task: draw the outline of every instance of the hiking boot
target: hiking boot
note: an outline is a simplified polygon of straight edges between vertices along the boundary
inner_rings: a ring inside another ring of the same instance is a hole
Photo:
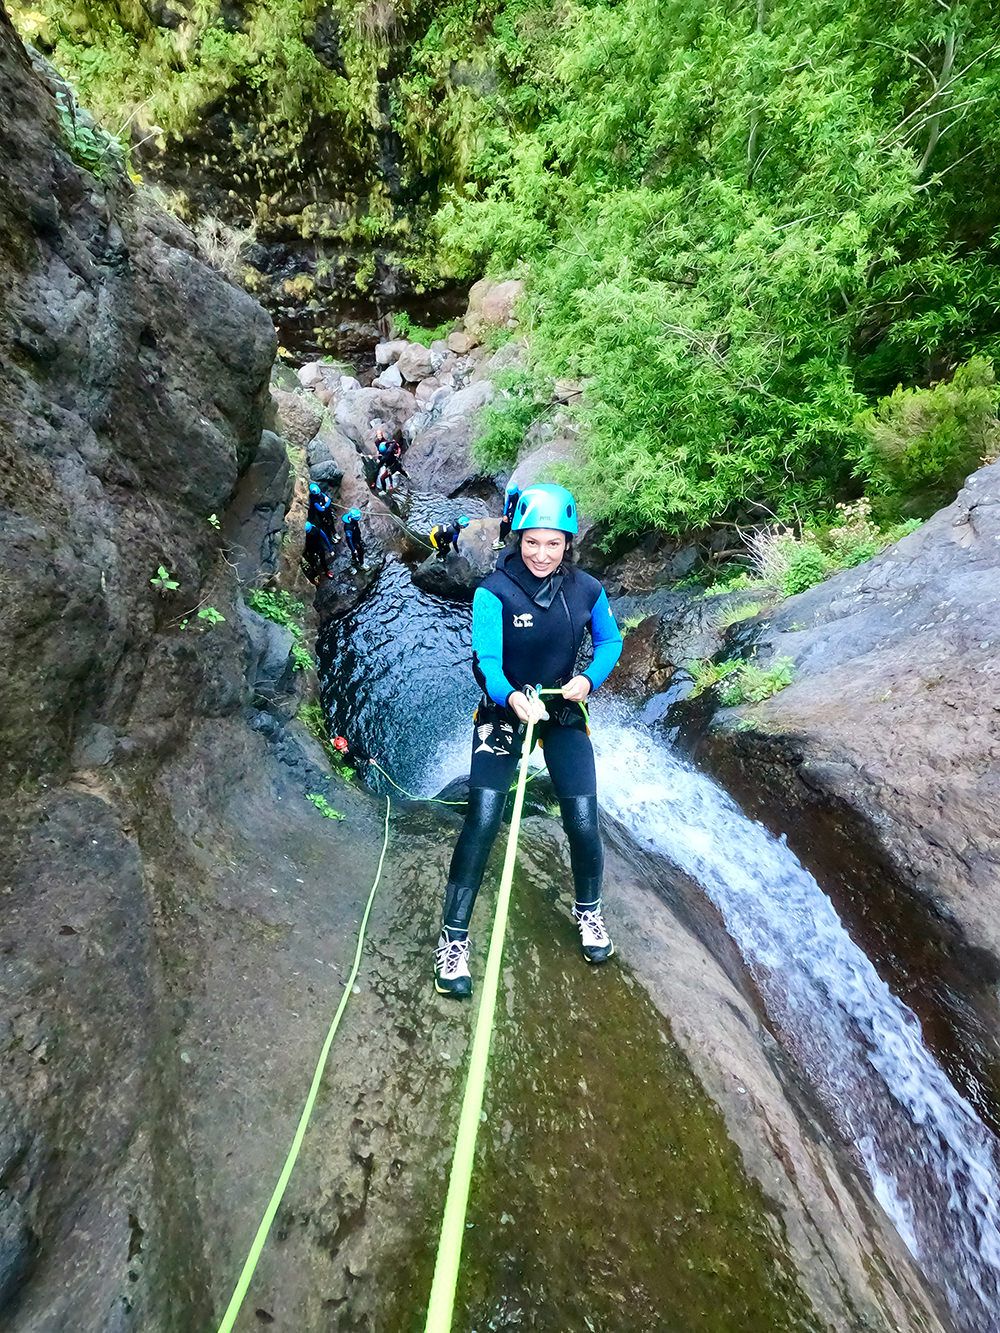
[[[573,908],[572,914],[580,932],[582,952],[586,961],[592,964],[601,964],[614,954],[614,945],[605,927],[600,902],[595,907],[583,909]]]
[[[495,551],[499,551],[503,549],[505,545],[504,541],[498,538],[493,543],[491,548]]]
[[[472,982],[468,964],[470,947],[468,938],[461,940],[449,940],[442,934],[435,949],[434,958],[434,972],[435,988],[438,993],[459,998],[470,997],[472,992]]]

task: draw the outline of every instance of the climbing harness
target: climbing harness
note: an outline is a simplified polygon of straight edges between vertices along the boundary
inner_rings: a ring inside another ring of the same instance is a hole
[[[218,1333],[231,1333],[254,1275],[272,1224],[282,1201],[295,1165],[312,1115],[332,1044],[358,975],[367,926],[377,889],[381,879],[389,838],[390,799],[387,795],[384,823],[384,837],[375,877],[361,919],[357,945],[351,970],[345,984],[343,993],[320,1052],[307,1098],[285,1161],[257,1231],[230,1301],[218,1329]]]
[[[528,770],[528,759],[532,748],[535,723],[530,721],[526,725],[508,838],[472,1044],[425,1326],[425,1333],[450,1333],[455,1300],[474,1161],[477,1132],[481,1117],[491,1039],[494,1026],[502,957]],[[543,690],[525,689],[528,697],[562,692],[554,689]]]

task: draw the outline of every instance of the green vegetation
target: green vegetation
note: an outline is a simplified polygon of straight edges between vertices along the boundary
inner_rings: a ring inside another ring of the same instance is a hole
[[[178,589],[180,585],[178,581],[173,579],[169,570],[162,564],[158,566],[156,573],[149,581],[152,586],[160,593],[165,593],[174,591]]]
[[[453,192],[438,219],[443,254],[459,273],[518,271],[528,282],[523,314],[537,371],[586,381],[581,423],[588,458],[578,483],[583,505],[621,531],[697,526],[723,515],[744,516],[763,503],[783,521],[826,513],[861,482],[888,499],[886,438],[865,421],[897,430],[901,414],[890,404],[898,385],[931,393],[945,420],[901,447],[908,466],[892,469],[893,502],[934,476],[948,480],[944,492],[980,457],[985,433],[969,427],[962,373],[954,395],[944,389],[964,364],[981,365],[998,353],[1000,278],[994,239],[1000,214],[1000,49],[988,0],[886,6],[877,0],[837,8],[825,0],[734,5],[728,0],[594,0],[557,9],[543,25],[523,5],[508,24],[520,81],[493,93],[488,142],[473,165],[473,182]]]
[[[954,496],[967,474],[988,458],[996,458],[1000,449],[1000,420],[997,415],[998,393],[993,365],[980,356],[957,368],[951,380],[928,389],[897,389],[859,419],[866,441],[859,455],[860,471],[871,479],[875,494],[895,511],[902,509],[925,517]]]
[[[404,310],[392,314],[392,328],[393,336],[420,343],[429,348],[434,341],[445,340],[455,327],[457,322],[455,319],[447,320],[439,325],[429,328],[418,325]]]
[[[539,394],[531,377],[524,371],[512,369],[500,372],[493,381],[497,396],[481,413],[476,435],[473,441],[474,456],[484,468],[494,471],[509,469],[516,461],[519,450],[530,427],[547,408],[547,399]]]
[[[86,113],[81,111],[65,93],[58,93],[56,99],[56,108],[67,148],[74,162],[102,180],[112,167],[124,168],[125,158],[122,146],[118,139],[92,120]]]
[[[794,663],[789,657],[779,657],[770,668],[763,669],[750,662],[744,662],[718,686],[717,692],[720,703],[727,707],[764,701],[790,684],[794,677]]]
[[[763,603],[755,601],[751,602],[734,604],[723,609],[719,617],[718,624],[720,628],[728,628],[745,620],[753,618],[760,614]]]
[[[134,1],[37,0],[13,8],[23,32],[50,53],[108,125],[131,124],[165,145],[182,139],[205,179],[228,190],[262,228],[296,229],[307,240],[333,237],[367,257],[358,278],[375,273],[375,253],[408,263],[423,281],[514,273],[527,283],[519,330],[529,336],[530,371],[487,411],[476,452],[487,467],[508,467],[547,397],[540,387],[557,376],[581,380],[579,499],[612,533],[690,529],[723,518],[749,525],[769,511],[781,526],[816,532],[831,522],[835,504],[866,496],[880,532],[949,498],[967,471],[999,448],[993,364],[1000,352],[1000,136],[1000,49],[992,0],[863,0],[841,7],[824,0],[560,0],[330,0],[250,0],[234,9],[209,0],[187,9],[176,28],[157,27]],[[788,589],[808,586],[832,554],[821,542],[787,572]]]
[[[331,806],[328,800],[323,794],[317,793],[308,793],[306,798],[319,812],[324,818],[335,820],[343,820],[345,817],[342,813]]]
[[[726,707],[762,702],[790,684],[794,677],[794,663],[789,657],[779,657],[770,668],[764,669],[751,662],[731,659],[720,662],[698,661],[688,664],[687,668],[695,683],[692,698],[710,689],[715,689],[720,703]]]
[[[206,622],[210,627],[225,622],[225,617],[214,606],[206,606],[201,608],[197,612],[197,619],[201,621]]]
[[[305,613],[304,603],[284,590],[272,589],[252,589],[246,595],[246,603],[252,610],[289,630],[294,640],[291,652],[294,672],[313,669],[316,665],[315,658],[303,642],[304,632],[301,621]]]

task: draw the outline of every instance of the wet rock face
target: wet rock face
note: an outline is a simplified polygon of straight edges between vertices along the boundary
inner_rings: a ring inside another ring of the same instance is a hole
[[[954,503],[884,554],[786,601],[770,619],[757,652],[762,664],[782,654],[796,661],[793,685],[751,711],[738,733],[721,727],[710,744],[711,761],[747,792],[761,814],[773,813],[779,800],[800,817],[789,838],[804,854],[833,840],[842,851],[864,843],[882,866],[882,881],[893,882],[938,937],[953,963],[943,969],[975,1001],[996,1063],[997,1000],[994,982],[1000,969],[1000,918],[995,897],[1000,861],[1000,717],[996,702],[1000,654],[1000,464],[974,473]],[[756,770],[752,784],[739,776]]]

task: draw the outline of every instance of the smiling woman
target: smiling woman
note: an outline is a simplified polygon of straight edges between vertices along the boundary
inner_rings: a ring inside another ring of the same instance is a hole
[[[556,485],[538,485],[527,488],[518,501],[512,525],[519,544],[500,557],[496,569],[476,592],[473,603],[473,671],[484,693],[475,716],[467,817],[453,855],[445,896],[444,921],[435,954],[435,982],[438,992],[463,997],[471,994],[468,929],[474,904],[529,723],[536,724],[570,844],[575,890],[574,918],[579,926],[583,955],[589,963],[603,963],[615,950],[603,922],[601,899],[603,852],[598,820],[595,765],[583,702],[608,677],[621,652],[622,639],[600,582],[571,565],[572,537],[577,531],[576,503],[570,492]],[[593,642],[593,660],[583,673],[575,674],[576,659],[588,628]],[[532,687],[559,692],[545,707]]]

